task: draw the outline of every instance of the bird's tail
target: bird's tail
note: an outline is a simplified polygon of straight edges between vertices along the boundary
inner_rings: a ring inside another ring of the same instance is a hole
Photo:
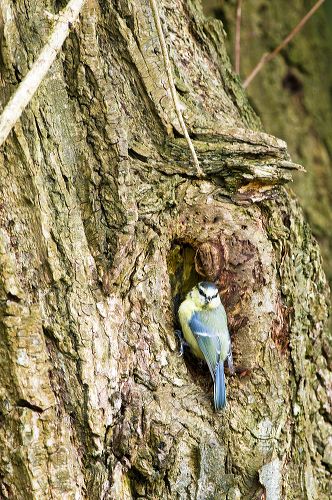
[[[224,365],[224,361],[219,361],[216,367],[214,387],[214,400],[215,410],[217,411],[224,408],[226,405],[226,391],[225,384]]]

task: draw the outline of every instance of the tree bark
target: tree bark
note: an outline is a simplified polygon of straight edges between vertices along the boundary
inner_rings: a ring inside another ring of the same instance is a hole
[[[250,100],[261,119],[265,130],[284,139],[287,143],[289,151],[294,161],[303,165],[306,170],[306,175],[294,175],[293,187],[321,249],[324,269],[330,286],[332,285],[332,233],[330,229],[332,225],[332,173],[331,169],[332,153],[332,99],[331,95],[332,79],[332,6],[331,2],[324,2],[305,26],[274,60],[266,64],[247,89]],[[241,23],[241,80],[245,80],[264,53],[272,51],[303,17],[315,3],[304,0],[293,0],[291,10],[287,0],[264,2],[260,0],[253,0],[243,3]],[[203,0],[206,15],[217,15],[222,18],[227,32],[226,45],[228,52],[233,56],[235,40],[236,9],[234,0]]]
[[[217,499],[222,498],[327,499],[331,490],[331,346],[325,329],[328,291],[317,246],[295,198],[284,187],[298,167],[290,159],[284,142],[260,131],[260,125],[229,65],[221,22],[205,19],[198,1],[173,0],[159,6],[177,88],[188,127],[205,177],[197,176],[172,103],[160,47],[148,1],[89,2],[31,104],[0,151],[1,171],[0,284],[1,366],[0,480],[2,497],[20,499]],[[217,283],[228,315],[235,358],[236,376],[227,376],[228,407],[221,414],[213,411],[210,373],[188,354],[179,358],[175,333],[177,303],[202,276]],[[1,0],[1,82],[3,106],[47,40],[51,24],[43,2]],[[48,3],[46,9],[55,14],[63,2]]]

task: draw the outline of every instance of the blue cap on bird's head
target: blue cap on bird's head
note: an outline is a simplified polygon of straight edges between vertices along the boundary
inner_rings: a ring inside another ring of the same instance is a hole
[[[197,286],[202,288],[206,290],[210,290],[209,289],[216,291],[214,290],[218,290],[216,285],[214,283],[206,281],[200,281]]]

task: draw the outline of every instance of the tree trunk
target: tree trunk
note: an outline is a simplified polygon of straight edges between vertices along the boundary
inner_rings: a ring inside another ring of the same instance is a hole
[[[332,465],[331,410],[331,346],[325,333],[327,289],[317,245],[294,197],[283,187],[297,167],[289,158],[284,142],[260,131],[260,125],[229,65],[221,22],[204,19],[199,2],[175,0],[158,5],[185,118],[205,176],[197,176],[175,114],[156,30],[148,1],[89,2],[34,99],[1,150],[0,272],[1,384],[0,471],[2,497],[18,499],[241,499],[328,499],[331,486],[329,479]],[[213,412],[211,380],[206,366],[199,366],[189,353],[180,358],[175,333],[176,305],[201,277],[217,282],[228,314],[237,375],[227,378],[228,407],[221,413]],[[1,0],[1,35],[2,105],[8,99],[47,39],[53,23],[45,11],[56,12],[62,2],[51,3]]]
[[[286,140],[293,161],[302,164],[306,170],[306,175],[295,175],[293,186],[314,234],[318,241],[322,252],[324,269],[331,288],[332,282],[332,171],[331,167],[332,157],[332,64],[332,1],[323,4],[295,38],[282,51],[277,57],[265,66],[248,87],[247,91],[251,102],[261,118],[265,130]],[[241,37],[241,76],[243,82],[265,52],[272,51],[303,17],[315,2],[304,0],[293,0],[290,9],[288,0],[264,2],[260,0],[252,0],[242,4]],[[234,54],[235,18],[236,9],[234,0],[203,0],[206,13],[221,17],[227,30],[226,46],[231,56]]]

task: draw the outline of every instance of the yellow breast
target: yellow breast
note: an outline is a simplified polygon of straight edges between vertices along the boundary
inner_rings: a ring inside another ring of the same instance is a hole
[[[185,299],[180,306],[178,313],[181,326],[184,337],[186,341],[189,345],[191,349],[195,356],[201,359],[205,359],[191,330],[188,324],[194,311],[194,305],[191,300]]]

